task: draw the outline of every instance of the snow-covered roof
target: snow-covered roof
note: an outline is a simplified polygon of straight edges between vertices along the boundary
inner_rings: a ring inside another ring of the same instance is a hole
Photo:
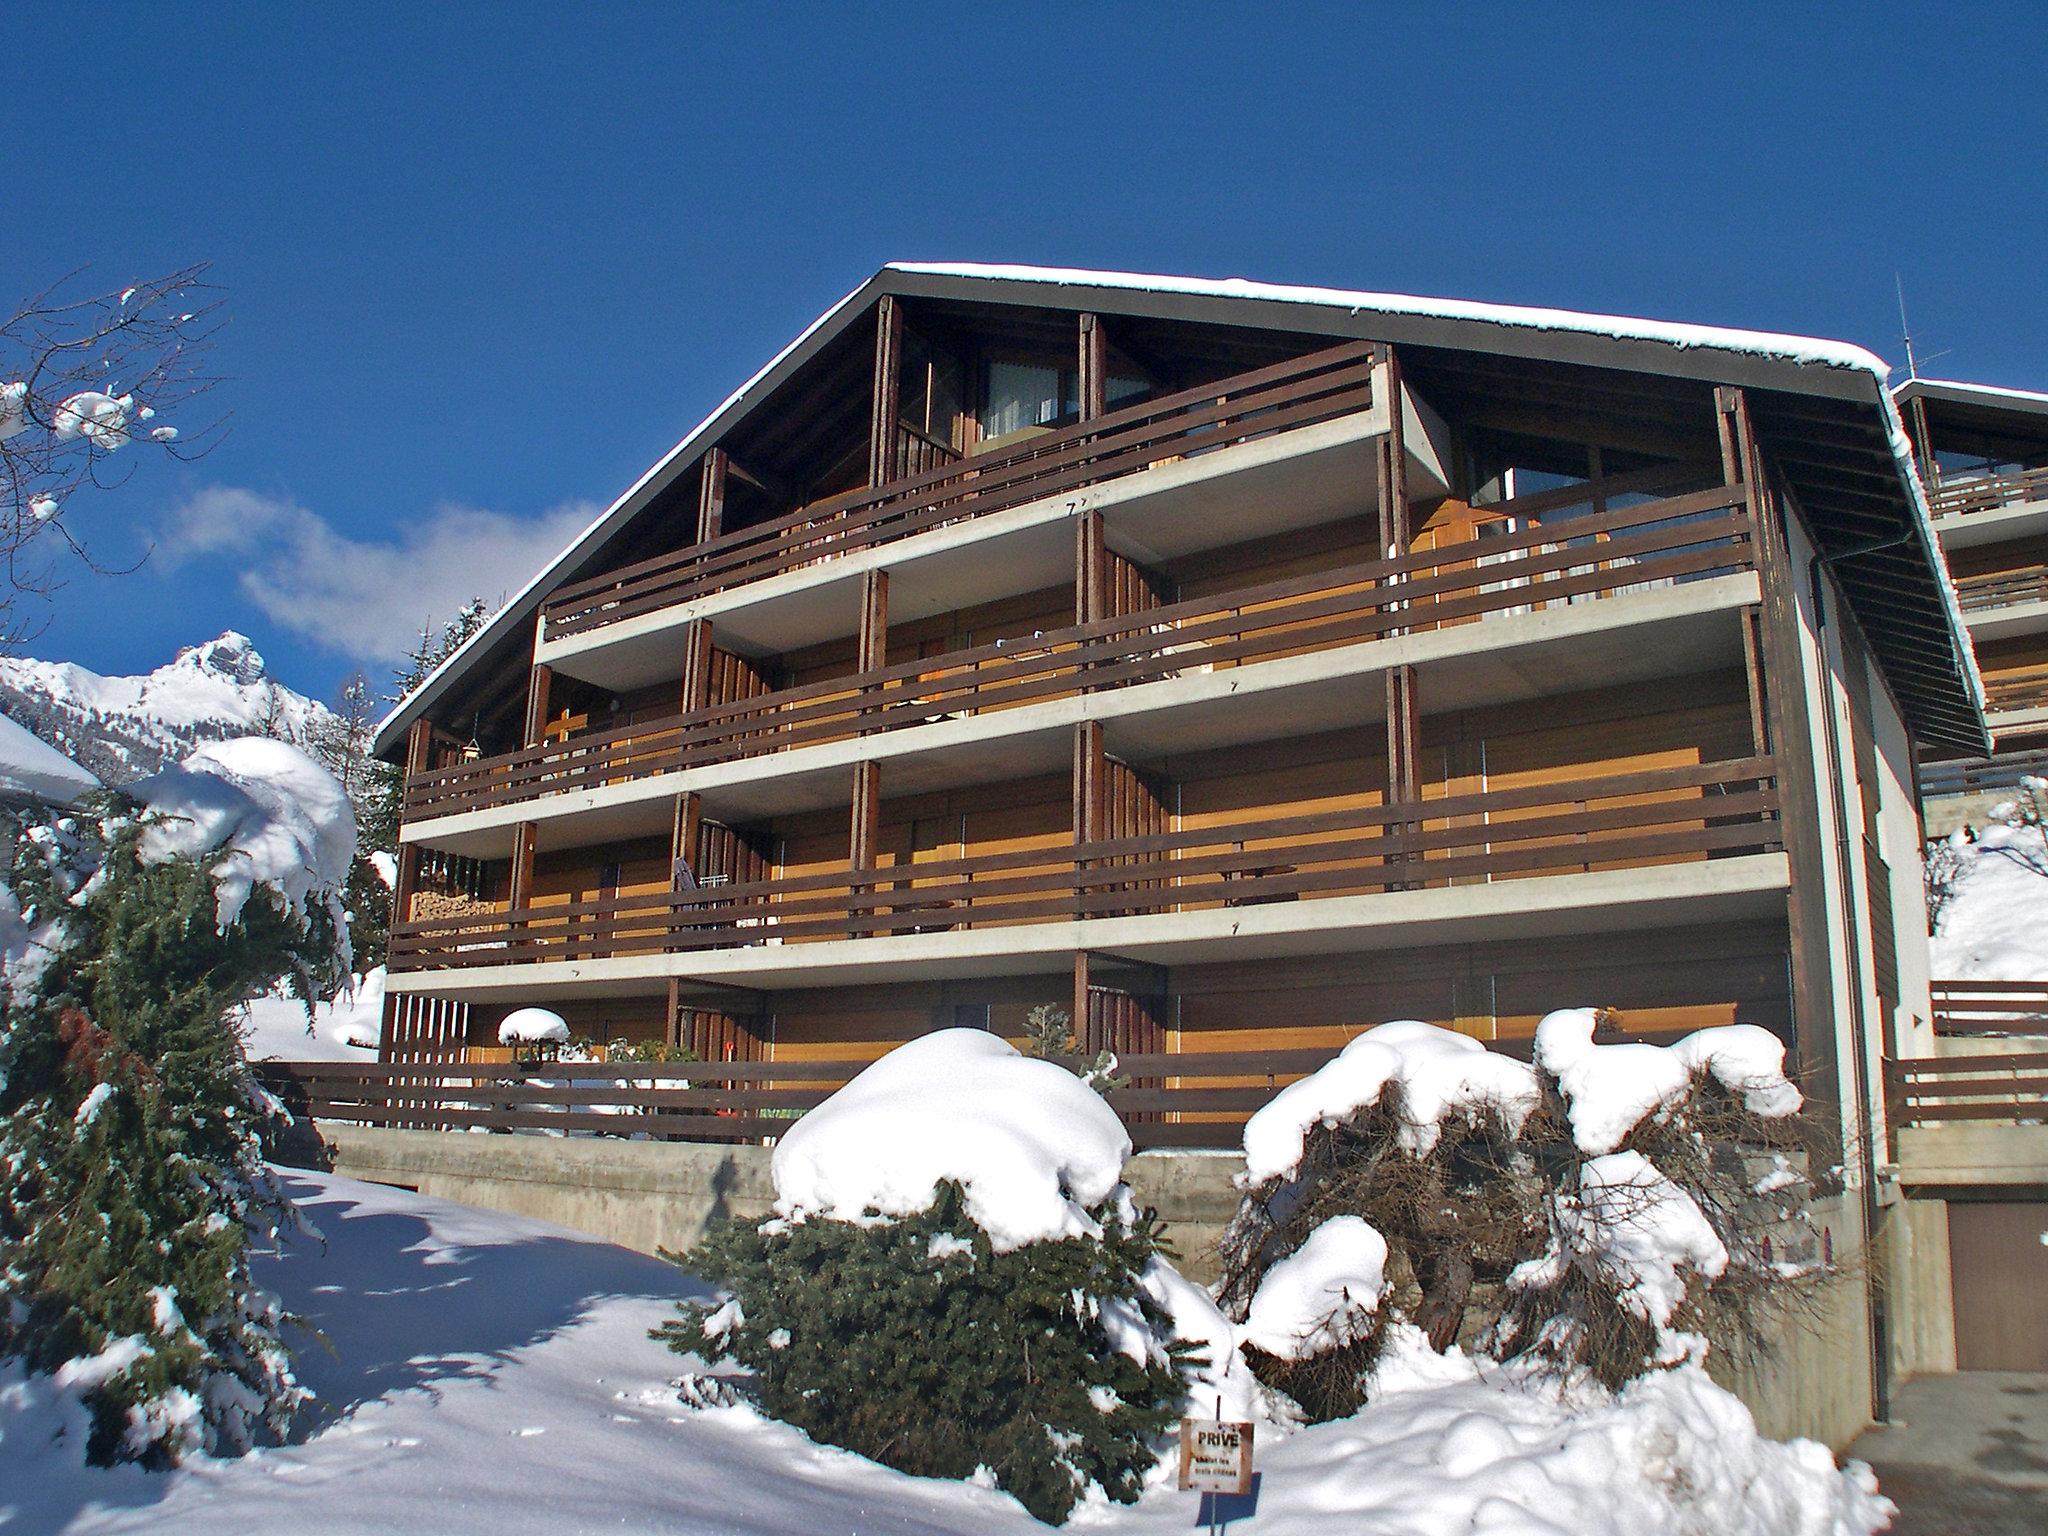
[[[1916,555],[1945,593],[1946,579],[1905,435],[1889,391],[1889,365],[1852,343],[1768,332],[1535,307],[1299,285],[1015,265],[893,262],[822,314],[678,442],[380,723],[374,749],[387,756],[397,751],[404,731],[482,657],[529,632],[546,593],[577,575],[586,560],[799,367],[883,295],[1079,309],[1316,332],[1642,371],[1854,402],[1877,410],[1893,452],[1905,514],[1916,523]],[[1952,747],[1982,734],[1982,693],[1952,596],[1931,598],[1953,627],[1946,670],[1959,699],[1945,713],[1942,732]]]
[[[8,717],[0,716],[0,798],[32,800],[70,806],[102,785],[97,777]]]
[[[2015,409],[2029,412],[2048,413],[2048,392],[2030,390],[1965,381],[1914,377],[1901,382],[1893,392],[1901,403],[1920,398]]]

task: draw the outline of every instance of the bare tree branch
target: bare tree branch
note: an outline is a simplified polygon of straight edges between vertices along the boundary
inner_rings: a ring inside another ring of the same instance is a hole
[[[18,648],[38,630],[42,608],[59,586],[59,564],[73,560],[95,572],[112,574],[136,568],[104,565],[67,521],[71,511],[93,493],[117,489],[133,476],[139,454],[150,453],[189,462],[208,453],[225,432],[223,419],[191,420],[191,407],[220,381],[207,368],[208,354],[225,318],[218,289],[206,281],[208,266],[202,262],[116,290],[84,294],[78,271],[23,302],[0,326],[0,650]]]

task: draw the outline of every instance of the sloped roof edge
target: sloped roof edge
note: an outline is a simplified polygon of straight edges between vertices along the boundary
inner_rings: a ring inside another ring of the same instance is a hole
[[[825,311],[678,442],[380,722],[373,748],[381,755],[395,750],[404,731],[515,625],[531,623],[544,596],[592,548],[630,519],[767,393],[883,293],[1191,317],[1281,328],[1300,325],[1306,311],[1318,317],[1305,328],[1409,343],[1474,348],[1474,330],[1487,329],[1486,349],[1874,402],[1884,416],[1906,497],[1936,571],[1946,572],[1890,388],[1888,365],[1868,350],[1843,341],[1565,310],[1294,285],[1045,267],[976,264],[890,263]],[[1982,691],[1951,592],[1946,595],[1956,657],[1981,722]]]

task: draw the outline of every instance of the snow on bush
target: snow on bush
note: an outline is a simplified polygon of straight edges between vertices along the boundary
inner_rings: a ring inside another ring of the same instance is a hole
[[[561,1015],[539,1007],[526,1007],[512,1011],[500,1023],[496,1036],[501,1044],[566,1044],[571,1036],[568,1027]]]
[[[1088,1212],[1117,1190],[1132,1144],[1114,1110],[1070,1071],[1051,1062],[1026,1057],[998,1036],[958,1027],[939,1031],[896,1048],[792,1126],[776,1146],[773,1162],[778,1214],[797,1221],[813,1215],[842,1220],[909,1216],[930,1207],[941,1182],[957,1182],[965,1192],[967,1212],[1001,1252],[1032,1242],[1095,1234],[1097,1223]]]
[[[1549,1014],[1538,1027],[1532,1067],[1448,1031],[1409,1021],[1368,1031],[1325,1067],[1280,1094],[1246,1125],[1245,1199],[1225,1238],[1223,1297],[1264,1380],[1324,1419],[1353,1411],[1387,1327],[1414,1321],[1440,1350],[1460,1341],[1617,1385],[1646,1369],[1701,1356],[1706,1334],[1747,1349],[1765,1337],[1767,1308],[1802,1295],[1807,1276],[1773,1257],[1802,1224],[1806,1184],[1793,1165],[1800,1095],[1783,1071],[1783,1044],[1767,1031],[1740,1025],[1701,1030],[1669,1046],[1595,1043],[1597,1012],[1575,1008]],[[1365,1232],[1382,1245],[1374,1304],[1335,1310],[1304,1300],[1304,1276],[1325,1290],[1345,1266],[1329,1251],[1338,1231],[1365,1254]],[[1774,1176],[1760,1180],[1752,1163],[1768,1156]]]
[[[203,745],[176,767],[129,785],[126,792],[143,806],[143,833],[138,852],[145,863],[220,855],[212,866],[217,896],[217,924],[224,931],[236,922],[253,889],[261,885],[276,892],[292,912],[303,912],[308,895],[317,892],[337,903],[357,846],[354,816],[347,797],[333,777],[297,746],[267,738],[243,737]]]
[[[788,1131],[774,1153],[775,1217],[718,1229],[681,1262],[730,1293],[724,1301],[690,1306],[659,1334],[678,1350],[728,1358],[751,1370],[762,1409],[815,1436],[911,1473],[949,1478],[988,1477],[1042,1520],[1062,1522],[1085,1491],[1130,1503],[1156,1465],[1156,1439],[1181,1411],[1193,1384],[1210,1408],[1219,1397],[1241,1410],[1256,1394],[1223,1316],[1163,1260],[1155,1217],[1137,1210],[1120,1178],[1131,1143],[1112,1109],[1075,1074],[981,1031],[950,1028],[908,1043],[871,1065]]]
[[[1351,1344],[1367,1335],[1385,1290],[1386,1240],[1360,1216],[1336,1216],[1320,1224],[1297,1249],[1266,1272],[1252,1300],[1239,1338],[1280,1359],[1298,1360]]]
[[[1402,1112],[1396,1134],[1405,1150],[1424,1156],[1433,1148],[1444,1118],[1483,1109],[1501,1114],[1516,1128],[1538,1100],[1535,1076],[1524,1063],[1488,1050],[1476,1039],[1418,1021],[1392,1021],[1364,1032],[1321,1069],[1285,1089],[1251,1117],[1242,1136],[1250,1183],[1296,1176],[1307,1135],[1314,1126],[1334,1126],[1379,1103],[1390,1087],[1396,1088]]]

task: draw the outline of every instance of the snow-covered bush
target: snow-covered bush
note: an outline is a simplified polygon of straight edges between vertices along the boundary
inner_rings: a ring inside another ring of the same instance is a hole
[[[1258,1374],[1319,1419],[1354,1412],[1390,1324],[1413,1323],[1439,1351],[1458,1343],[1615,1386],[1647,1370],[1700,1357],[1710,1339],[1745,1351],[1762,1346],[1780,1305],[1797,1305],[1818,1277],[1801,1262],[1806,1183],[1799,1171],[1799,1093],[1782,1073],[1783,1045],[1766,1031],[1743,1025],[1703,1030],[1670,1046],[1594,1044],[1597,1014],[1578,1008],[1549,1015],[1538,1029],[1534,1064],[1525,1064],[1448,1030],[1406,1020],[1367,1031],[1320,1071],[1286,1089],[1246,1124],[1244,1200],[1224,1240],[1223,1297]]]
[[[948,1029],[898,1048],[790,1129],[775,1151],[776,1215],[766,1222],[725,1226],[679,1262],[727,1292],[723,1303],[691,1306],[658,1333],[679,1352],[733,1359],[752,1373],[760,1407],[821,1439],[914,1474],[956,1478],[986,1475],[1042,1520],[1059,1523],[1091,1484],[1116,1501],[1133,1501],[1156,1458],[1155,1438],[1182,1412],[1195,1347],[1207,1348],[1203,1390],[1242,1402],[1250,1384],[1231,1368],[1229,1329],[1206,1299],[1165,1264],[1154,1218],[1135,1209],[1120,1179],[1130,1140],[1108,1105],[1063,1066],[1027,1057],[982,1031]]]
[[[76,817],[27,816],[17,825],[6,889],[17,920],[0,1013],[0,1353],[20,1358],[91,1410],[90,1460],[168,1465],[197,1449],[229,1454],[282,1433],[304,1400],[281,1340],[279,1304],[250,1281],[249,1240],[290,1217],[262,1161],[256,1134],[273,1109],[249,1074],[230,1016],[242,1003],[283,983],[306,999],[328,990],[346,970],[337,888],[353,851],[352,821],[337,787],[295,749],[272,742],[229,742]]]

